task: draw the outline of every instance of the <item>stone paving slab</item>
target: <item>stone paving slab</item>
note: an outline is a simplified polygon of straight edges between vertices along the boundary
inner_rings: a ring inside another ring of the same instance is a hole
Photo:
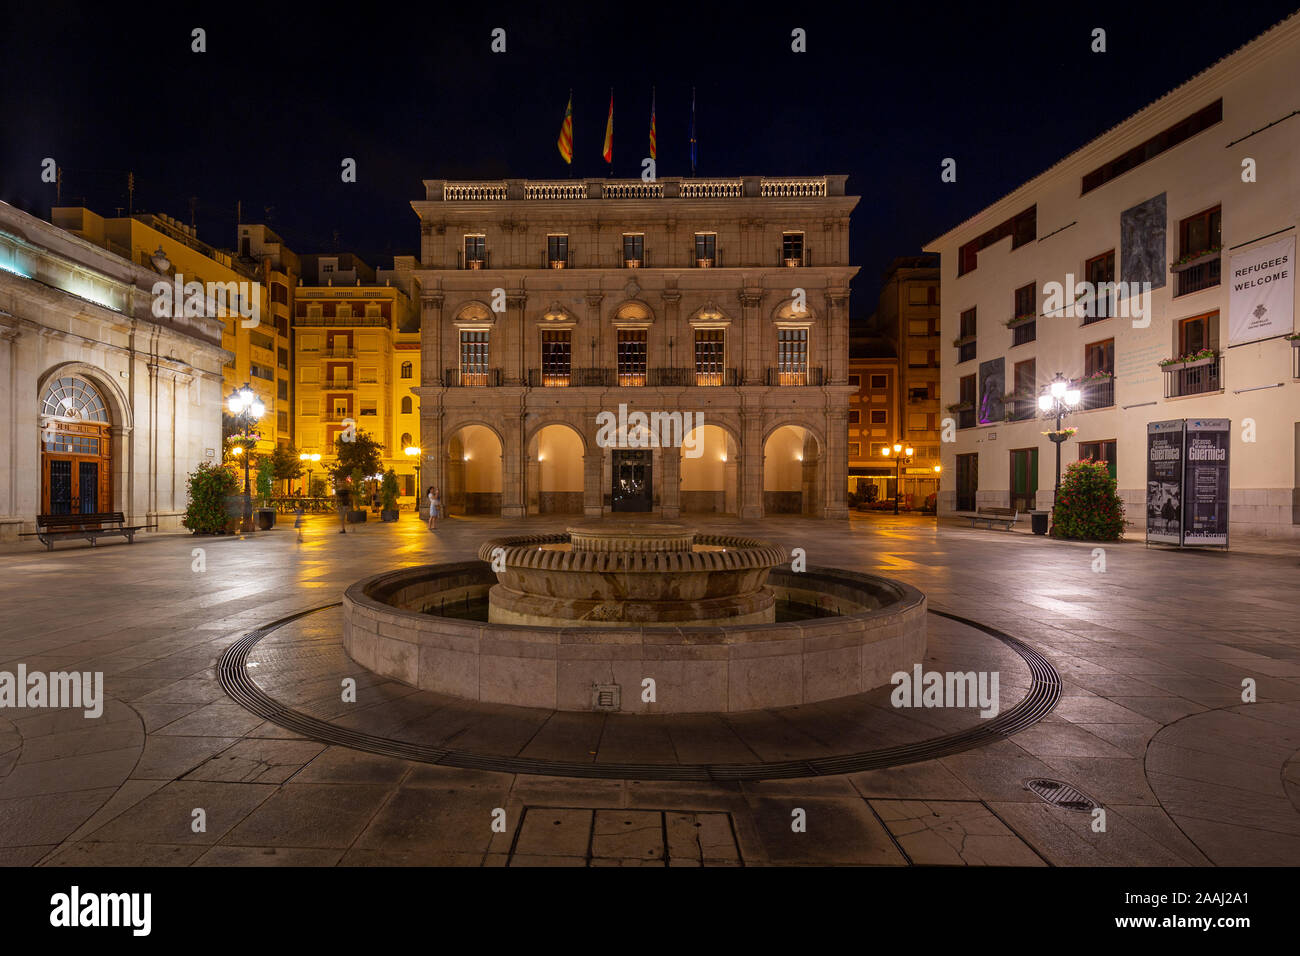
[[[791,517],[754,523],[708,518],[697,523],[716,534],[739,531],[807,550],[810,563],[895,576],[927,593],[932,607],[979,620],[1026,641],[1050,658],[1065,682],[1058,710],[1035,728],[984,748],[932,761],[847,776],[753,784],[549,778],[459,770],[324,746],[232,708],[212,670],[222,651],[252,627],[338,599],[347,584],[380,568],[472,557],[481,539],[506,532],[560,530],[566,519],[450,519],[435,537],[407,514],[395,525],[366,524],[341,537],[326,519],[309,519],[301,545],[289,530],[225,539],[149,533],[129,547],[44,551],[26,544],[0,550],[0,665],[103,671],[108,705],[101,719],[87,722],[79,712],[0,712],[0,865],[665,865],[932,864],[996,865],[1027,849],[1048,865],[1294,865],[1300,861],[1300,636],[1295,612],[1300,596],[1295,544],[1235,541],[1207,575],[1205,556],[1143,547],[1139,541],[1107,546],[1107,573],[1091,572],[1092,545],[967,529],[957,522],[874,515],[837,524]],[[543,756],[602,748],[606,718],[583,714],[535,729],[508,708],[477,721],[432,716],[394,682],[357,675],[373,706],[348,711],[323,659],[313,674],[287,675],[278,687],[320,714],[479,743],[506,739],[523,754]],[[676,722],[653,747],[610,738],[608,745],[643,759],[704,753],[780,753],[858,738],[851,716],[834,702],[811,715],[802,737],[758,717],[748,727],[771,732],[765,745],[688,720]],[[1048,806],[1023,786],[1034,775],[1067,781],[1104,804],[1106,832],[1093,832],[1091,815]],[[528,849],[521,824],[562,810],[583,823],[587,843]],[[942,730],[952,715],[923,712],[910,724],[886,706],[876,717],[882,735],[919,727]],[[200,799],[209,803],[207,834],[189,831],[189,814]],[[207,572],[192,572],[190,549],[207,549]],[[589,854],[598,818],[608,857]],[[1258,703],[1240,700],[1244,677],[1257,681]],[[507,833],[491,831],[493,809],[506,810]],[[806,811],[806,832],[790,829],[795,809]],[[729,820],[735,857],[728,856],[722,818]],[[648,837],[660,820],[661,850]]]

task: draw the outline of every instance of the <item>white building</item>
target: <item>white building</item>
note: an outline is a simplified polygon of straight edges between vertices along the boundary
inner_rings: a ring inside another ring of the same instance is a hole
[[[927,246],[941,254],[942,392],[956,439],[942,442],[941,514],[982,506],[1051,507],[1056,450],[1043,432],[1053,427],[1037,416],[1037,397],[1058,371],[1081,388],[1084,403],[1064,424],[1078,430],[1062,446],[1062,466],[1086,456],[1111,462],[1131,527],[1143,528],[1146,510],[1148,422],[1221,418],[1231,419],[1230,532],[1300,537],[1300,352],[1285,336],[1295,330],[1294,244],[1300,211],[1300,15],[1295,15],[1231,54]],[[1080,295],[1079,282],[1151,283],[1149,299],[1139,296]],[[1198,353],[1206,356],[1183,364],[1160,363]]]
[[[188,474],[202,461],[221,461],[222,364],[232,356],[221,347],[223,321],[219,318],[155,318],[152,289],[160,275],[41,220],[0,202],[0,408],[0,540],[15,540],[20,532],[34,530],[38,513],[124,512],[128,523],[178,529],[186,507]]]

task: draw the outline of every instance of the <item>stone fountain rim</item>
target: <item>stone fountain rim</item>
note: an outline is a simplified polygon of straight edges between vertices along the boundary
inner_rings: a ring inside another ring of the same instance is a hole
[[[694,540],[696,544],[724,547],[729,550],[718,552],[667,551],[552,551],[539,549],[539,545],[569,542],[569,534],[565,532],[500,537],[487,540],[478,549],[478,558],[491,563],[494,549],[503,548],[506,567],[581,573],[641,573],[735,571],[769,568],[789,562],[791,556],[786,549],[757,539],[742,536],[697,534]]]

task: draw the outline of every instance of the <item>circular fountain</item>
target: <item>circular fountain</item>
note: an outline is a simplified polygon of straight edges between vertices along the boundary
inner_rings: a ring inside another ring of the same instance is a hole
[[[564,627],[598,627],[627,624],[655,627],[768,624],[776,622],[774,593],[766,585],[771,568],[790,561],[786,550],[754,539],[728,536],[703,536],[679,524],[602,522],[571,527],[563,534],[516,536],[488,540],[479,548],[479,557],[497,567],[498,584],[489,591],[489,619],[491,623]]]
[[[891,675],[924,660],[926,612],[924,594],[898,581],[839,569],[790,567],[787,550],[752,538],[701,534],[681,525],[661,522],[602,521],[579,525],[557,534],[508,536],[483,542],[476,561],[399,569],[356,582],[344,595],[344,648],[358,664],[409,685],[469,700],[574,711],[611,710],[638,713],[732,712],[803,704],[862,693],[888,683]]]

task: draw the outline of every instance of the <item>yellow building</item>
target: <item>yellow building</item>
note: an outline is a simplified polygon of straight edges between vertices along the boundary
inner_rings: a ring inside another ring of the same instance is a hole
[[[262,276],[261,280],[267,291],[268,311],[264,313],[264,324],[274,327],[276,336],[277,402],[274,416],[276,443],[282,447],[296,444],[292,369],[291,364],[292,353],[291,334],[294,294],[301,272],[300,258],[285,246],[282,239],[265,225],[239,223],[238,228],[238,259],[257,268]]]
[[[383,445],[383,468],[397,471],[405,504],[414,504],[417,492],[415,473],[419,458],[405,454],[405,448],[418,444],[419,399],[409,389],[419,383],[419,319],[408,290],[414,259],[400,256],[396,269],[377,272],[350,252],[301,256],[301,284],[295,289],[293,326],[296,410],[294,429],[301,452],[321,454],[320,474],[337,462],[336,441],[351,424]]]
[[[52,223],[94,244],[155,272],[181,289],[196,281],[204,287],[203,314],[223,320],[222,346],[235,357],[223,367],[223,395],[227,395],[247,382],[265,405],[266,413],[260,424],[259,451],[268,452],[278,443],[288,444],[289,430],[280,431],[281,413],[289,411],[289,339],[270,320],[268,287],[261,266],[198,240],[195,229],[165,215],[143,214],[114,218],[104,218],[83,207],[55,207],[52,212]]]

